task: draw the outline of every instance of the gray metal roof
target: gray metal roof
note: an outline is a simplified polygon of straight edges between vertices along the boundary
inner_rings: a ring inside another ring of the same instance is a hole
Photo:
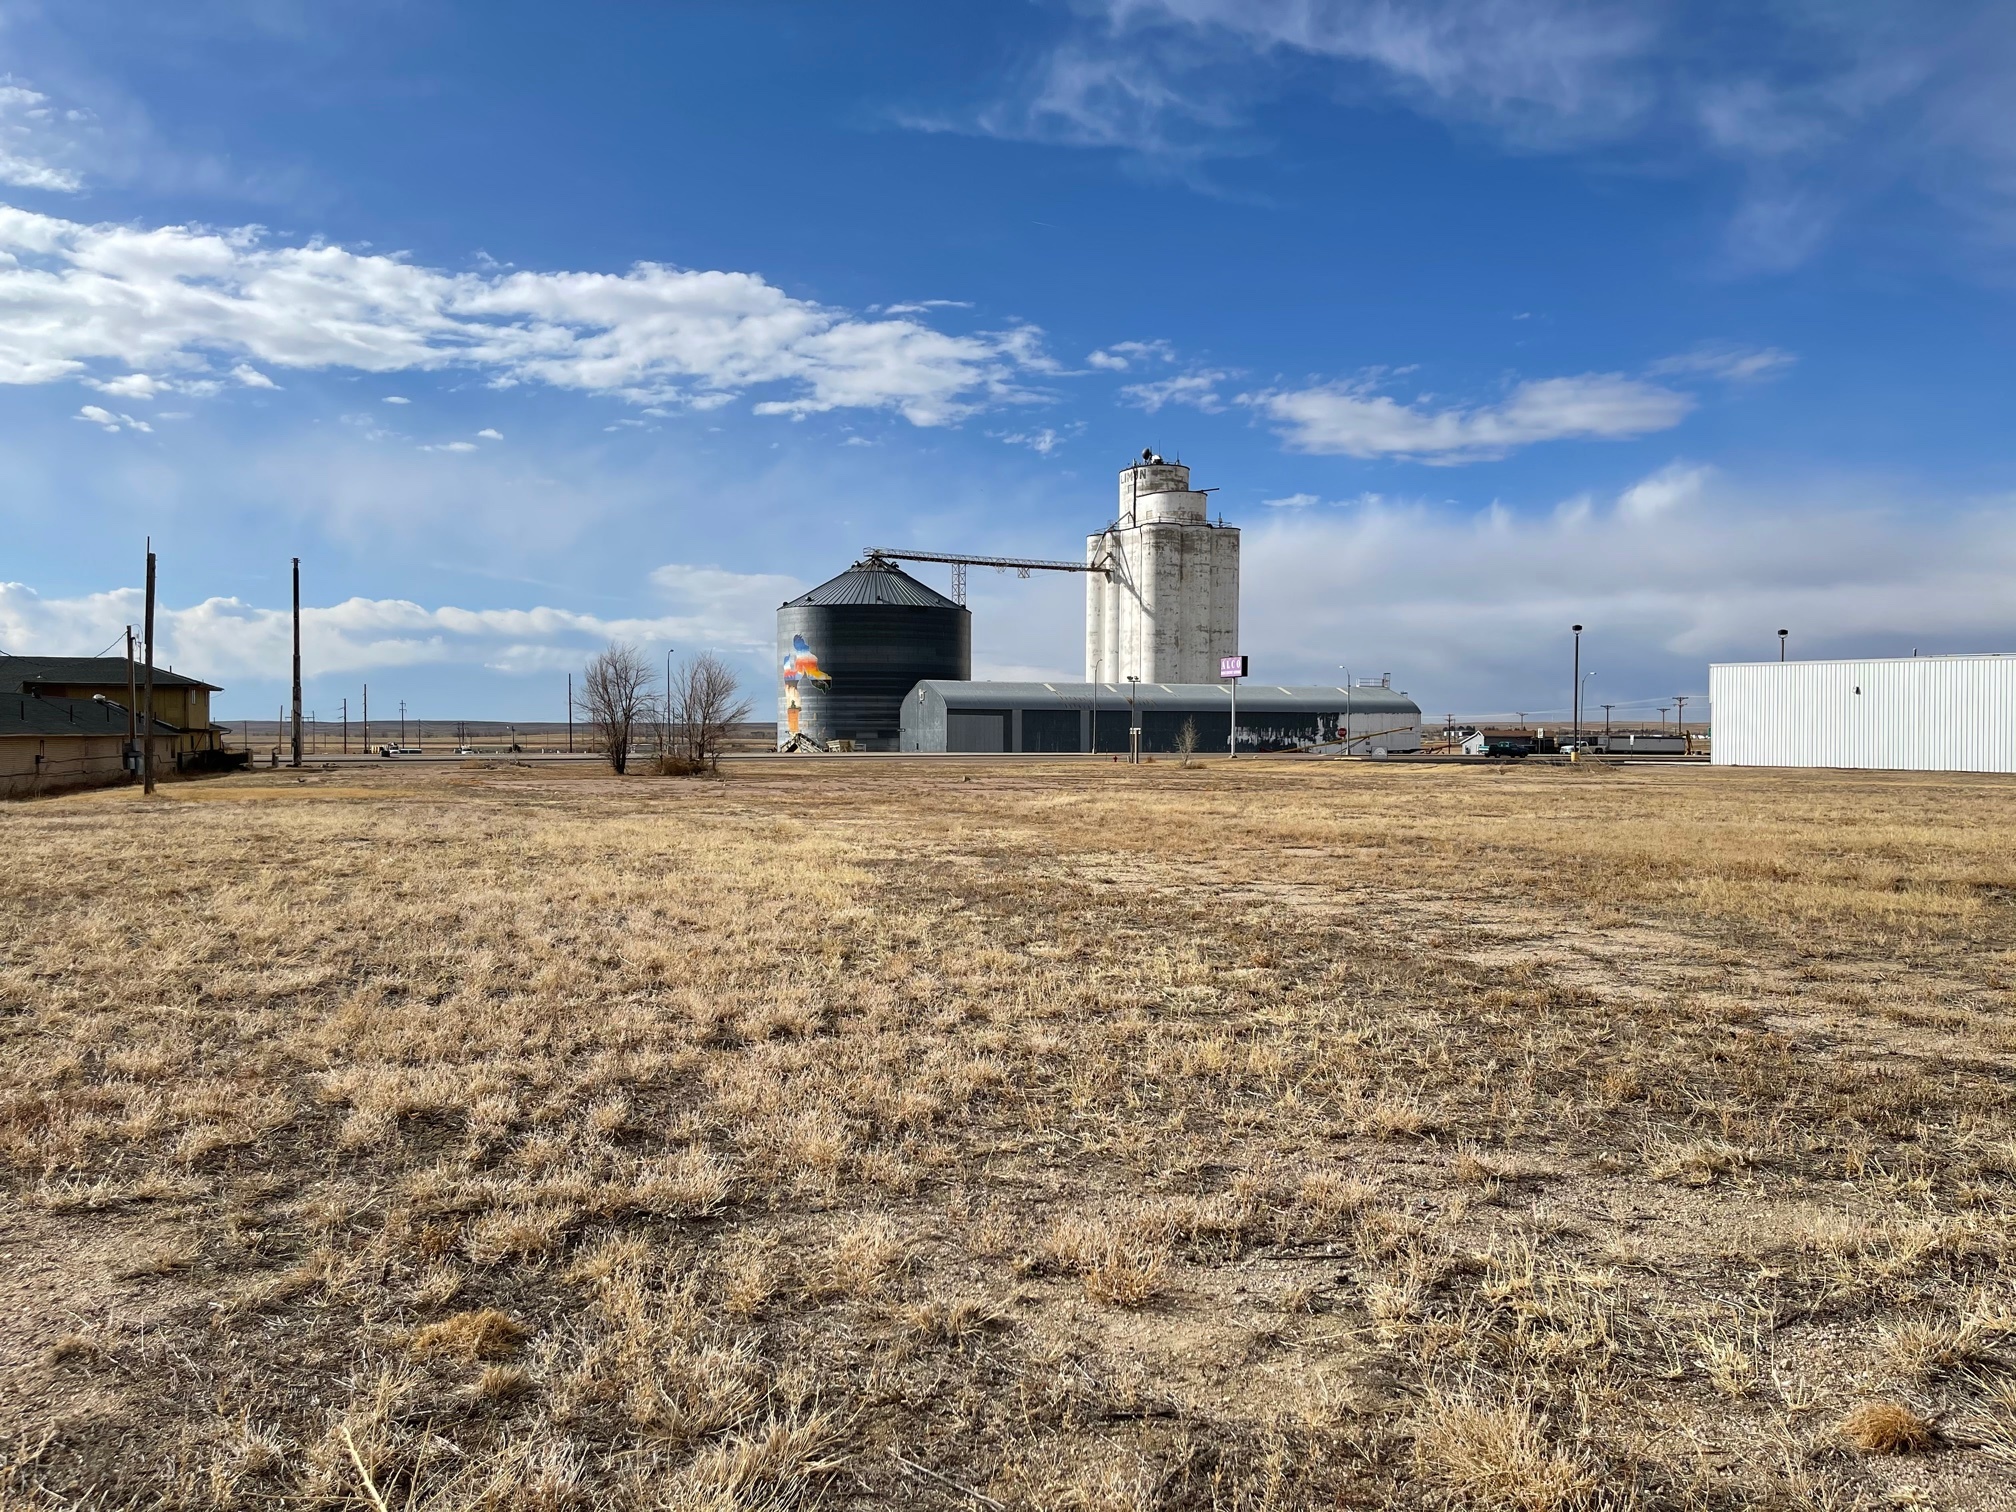
[[[125,708],[108,700],[38,697],[24,694],[0,693],[0,738],[13,737],[39,738],[89,736],[125,736],[128,723]],[[157,719],[154,726],[157,737],[179,734],[177,728]]]
[[[0,692],[13,693],[29,681],[124,688],[126,684],[127,664],[124,657],[60,657],[21,655],[0,655]],[[222,691],[216,686],[157,666],[154,675],[155,686],[196,687]],[[135,660],[135,684],[145,681],[145,667]]]
[[[782,606],[786,608],[819,605],[894,605],[959,609],[963,607],[882,559],[869,558],[857,563],[846,571]]]
[[[1262,684],[1248,679],[1237,690],[1240,713],[1341,713],[1348,703],[1353,715],[1386,713],[1419,716],[1419,706],[1405,695],[1383,687],[1360,687],[1347,690],[1340,686],[1293,686]],[[918,684],[944,700],[948,708],[984,709],[1049,705],[1076,708],[1090,707],[1094,700],[1093,684],[1081,682],[1011,682],[931,680]],[[1096,701],[1102,709],[1126,705],[1132,686],[1137,708],[1195,711],[1230,704],[1229,683],[1146,683],[1131,685],[1123,681],[1098,683]]]

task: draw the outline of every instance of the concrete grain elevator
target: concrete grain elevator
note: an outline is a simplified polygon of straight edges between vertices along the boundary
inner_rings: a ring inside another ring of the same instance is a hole
[[[1091,683],[1123,683],[1132,676],[1146,683],[1217,683],[1220,658],[1238,653],[1240,532],[1207,519],[1208,493],[1190,489],[1190,469],[1144,450],[1141,459],[1119,473],[1117,519],[1087,540],[1087,564],[1107,571],[1087,573],[1086,678]]]

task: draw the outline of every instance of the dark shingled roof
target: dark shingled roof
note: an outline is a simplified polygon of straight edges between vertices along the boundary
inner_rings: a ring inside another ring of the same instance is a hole
[[[817,605],[871,605],[878,604],[957,609],[964,608],[883,559],[871,557],[857,563],[846,571],[782,606],[786,608]]]
[[[59,657],[20,655],[0,655],[0,693],[17,693],[27,682],[36,681],[61,685],[83,685],[125,688],[127,675],[125,657]],[[221,691],[217,686],[157,666],[153,675],[156,687],[195,687]],[[135,685],[145,682],[145,667],[135,660]]]
[[[110,736],[124,739],[127,727],[127,713],[120,704],[94,699],[47,698],[11,693],[0,693],[0,737],[45,737]],[[155,723],[156,736],[174,736],[178,729],[157,719]]]

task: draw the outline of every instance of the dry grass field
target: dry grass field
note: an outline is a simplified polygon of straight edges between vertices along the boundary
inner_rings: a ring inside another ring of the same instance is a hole
[[[460,1508],[2007,1508],[2016,1496],[2016,791],[2007,779],[1643,769],[806,763],[692,781],[509,766],[246,776],[0,807],[0,1505],[29,1507]]]

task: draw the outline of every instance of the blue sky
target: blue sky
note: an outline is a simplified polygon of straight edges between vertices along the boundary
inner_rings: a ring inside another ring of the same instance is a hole
[[[1436,712],[1562,708],[1569,622],[1585,622],[1592,704],[1704,692],[1708,661],[1772,655],[1780,624],[1803,655],[2016,650],[2016,473],[2010,450],[2016,244],[2016,10],[2004,4],[1347,3],[1341,0],[999,0],[998,4],[530,3],[0,2],[0,649],[92,653],[135,617],[143,537],[161,552],[165,658],[226,685],[224,717],[265,715],[283,696],[287,558],[305,560],[311,707],[326,714],[361,685],[441,717],[559,717],[565,672],[611,638],[729,655],[767,701],[773,608],[875,543],[1070,557],[1109,514],[1114,471],[1145,444],[1187,460],[1246,539],[1242,638],[1260,676],[1294,683],[1386,670]],[[978,675],[1081,675],[1079,582],[973,576]]]

